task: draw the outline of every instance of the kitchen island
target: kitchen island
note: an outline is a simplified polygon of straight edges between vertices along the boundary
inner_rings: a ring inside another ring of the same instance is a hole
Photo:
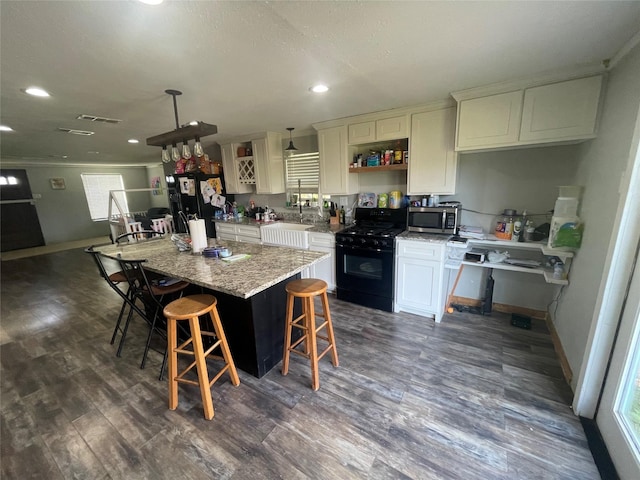
[[[250,257],[228,263],[224,259],[210,258],[188,252],[179,252],[171,240],[165,238],[121,245],[107,245],[94,248],[103,255],[116,260],[146,260],[144,268],[157,273],[187,281],[215,295],[218,300],[218,309],[232,354],[237,367],[260,378],[278,363],[282,357],[286,303],[285,285],[291,279],[298,278],[303,270],[328,257],[328,253],[238,242],[209,239],[209,244],[227,246],[234,254],[246,254]]]

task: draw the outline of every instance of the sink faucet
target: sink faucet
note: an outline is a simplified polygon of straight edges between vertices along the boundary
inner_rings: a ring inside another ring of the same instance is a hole
[[[301,179],[298,179],[298,199],[299,211],[299,215],[300,223],[303,223],[302,203],[301,194]]]

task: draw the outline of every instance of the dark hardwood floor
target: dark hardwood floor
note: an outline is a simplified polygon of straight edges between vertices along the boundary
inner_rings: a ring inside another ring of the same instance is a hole
[[[341,366],[333,368],[328,357],[321,360],[319,392],[310,390],[310,369],[305,359],[293,355],[289,376],[283,377],[278,366],[260,380],[240,371],[241,386],[233,387],[226,375],[212,387],[215,419],[205,421],[198,388],[181,384],[177,411],[167,410],[167,384],[157,380],[162,355],[151,351],[145,370],[138,369],[147,328],[136,317],[121,359],[109,342],[120,301],[99,276],[91,258],[80,249],[1,263],[1,471],[3,479],[41,478],[284,479],[591,479],[599,477],[580,422],[570,409],[571,391],[565,382],[545,324],[534,320],[532,331],[512,327],[507,316],[446,315],[441,324],[414,315],[385,313],[330,299]]]

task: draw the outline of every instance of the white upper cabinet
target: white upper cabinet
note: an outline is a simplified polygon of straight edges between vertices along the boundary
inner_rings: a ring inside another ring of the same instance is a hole
[[[320,189],[322,194],[342,195],[358,193],[358,175],[349,175],[349,164],[347,138],[347,126],[341,126],[326,128],[318,130],[319,165],[320,175]]]
[[[602,84],[602,76],[596,76],[525,89],[520,141],[533,141],[555,139],[559,140],[570,139],[591,138],[595,136],[599,100]]]
[[[520,130],[523,92],[522,90],[461,101],[459,105],[458,120],[458,148],[513,144],[518,141]]]
[[[244,184],[240,183],[240,166],[236,152],[236,146],[232,144],[223,144],[221,147],[222,158],[225,186],[225,193],[232,194],[248,193],[252,192],[252,187],[248,184]]]
[[[267,132],[243,137],[231,143],[221,145],[223,165],[225,176],[226,192],[238,194],[254,192],[254,186],[257,194],[275,194],[284,192],[284,164],[282,148],[281,134],[273,132]],[[250,147],[251,155],[246,154]]]
[[[265,137],[252,140],[256,186],[256,194],[276,194],[285,192],[284,177],[284,164],[281,135],[277,133],[268,132]]]
[[[408,126],[407,115],[403,115],[377,120],[350,124],[348,128],[348,144],[353,145],[380,141],[400,139],[408,137]]]
[[[407,191],[408,195],[423,194],[454,194],[456,185],[457,163],[457,155],[454,149],[454,139],[456,110],[453,106],[449,108],[436,110],[413,114],[411,118],[410,157],[408,168],[408,186]]]
[[[456,141],[456,151],[471,151],[487,149],[500,149],[546,143],[579,142],[596,136],[597,118],[603,79],[602,75],[588,77],[535,86],[521,86],[515,90],[489,95],[481,95],[482,89],[476,89],[472,92],[457,92],[452,94],[458,101],[458,111]]]

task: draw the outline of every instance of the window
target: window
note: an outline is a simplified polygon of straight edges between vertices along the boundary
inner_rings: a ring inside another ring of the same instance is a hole
[[[110,197],[110,190],[124,190],[124,184],[121,174],[81,174],[83,184],[87,201],[90,211],[91,218],[95,221],[106,220],[108,216]],[[124,211],[128,213],[128,208],[126,196],[124,192],[117,192],[116,197]]]
[[[309,153],[290,154],[285,161],[285,169],[287,196],[288,200],[292,206],[296,206],[298,202],[298,196],[299,192],[302,201],[317,202],[319,197],[319,152],[309,152]]]

